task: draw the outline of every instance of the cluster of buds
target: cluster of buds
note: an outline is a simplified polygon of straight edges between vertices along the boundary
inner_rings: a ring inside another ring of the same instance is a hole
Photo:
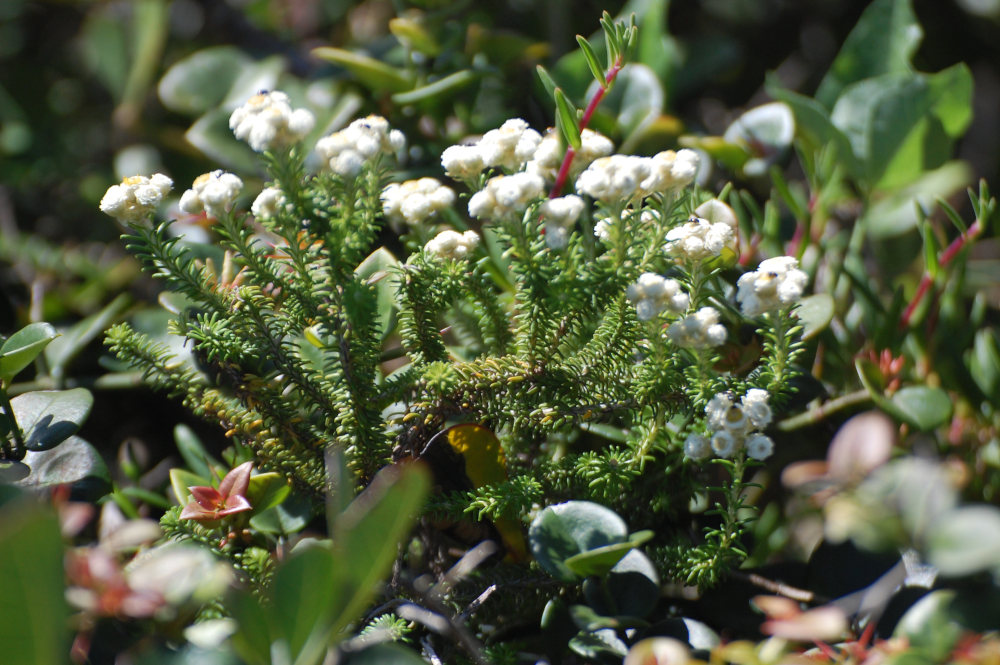
[[[760,431],[770,425],[772,413],[768,403],[769,393],[762,389],[749,389],[737,404],[732,393],[724,392],[716,394],[705,407],[706,423],[710,431],[708,436],[692,432],[684,442],[684,454],[692,460],[701,461],[714,454],[722,458],[731,458],[741,450],[745,450],[747,455],[753,459],[764,460],[773,453],[774,441]]]
[[[756,271],[746,273],[740,277],[737,283],[737,299],[745,316],[752,317],[778,310],[796,303],[801,299],[809,276],[798,268],[798,261],[793,257],[783,256],[767,259],[761,262]]]
[[[241,190],[243,185],[242,181],[237,175],[219,170],[204,174],[195,179],[191,189],[185,191],[180,200],[179,206],[182,211],[192,214],[197,214],[203,211],[210,217],[218,218],[230,210]]]
[[[390,128],[388,121],[380,116],[372,115],[365,118],[356,120],[342,130],[320,139],[316,144],[315,149],[323,164],[333,172],[347,178],[354,178],[361,170],[364,165],[372,162],[381,155],[394,155],[400,153],[405,146],[405,137],[401,131]]]
[[[688,308],[690,300],[689,295],[682,290],[680,283],[673,279],[667,278],[657,274],[648,272],[641,275],[637,281],[628,287],[626,294],[627,298],[636,306],[637,316],[640,320],[645,321],[653,319],[662,312],[668,310],[675,313],[682,313]]]
[[[288,95],[279,91],[258,93],[231,114],[229,124],[237,139],[246,141],[255,152],[271,151],[287,147],[303,139],[312,130],[316,119],[308,109],[292,109]]]
[[[424,253],[447,259],[462,259],[471,254],[481,241],[478,235],[472,230],[461,233],[451,230],[444,230],[425,244]]]
[[[172,188],[173,184],[169,177],[158,173],[151,177],[133,176],[124,178],[121,184],[111,186],[106,192],[100,203],[100,210],[114,218],[124,225],[141,222],[152,214]]]
[[[576,180],[576,190],[608,204],[635,200],[656,194],[678,190],[691,183],[697,172],[699,161],[698,154],[692,150],[684,149],[677,152],[667,150],[651,157],[618,154],[596,159]]]
[[[668,338],[676,345],[685,348],[700,349],[722,345],[727,340],[727,330],[719,321],[720,317],[719,312],[711,307],[702,307],[697,311],[671,324],[667,331]]]
[[[388,219],[404,223],[410,226],[417,226],[453,204],[455,197],[454,191],[433,178],[425,177],[415,180],[409,180],[402,183],[392,183],[385,187],[381,195],[384,214]]]

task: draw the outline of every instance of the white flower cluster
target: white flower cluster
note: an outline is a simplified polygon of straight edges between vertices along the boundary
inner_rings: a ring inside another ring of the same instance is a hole
[[[477,177],[486,166],[482,152],[477,144],[471,145],[456,145],[446,148],[442,153],[441,159],[446,175],[457,180],[470,180]]]
[[[286,199],[284,194],[279,187],[272,187],[264,188],[255,199],[251,206],[251,211],[255,218],[262,219],[273,217],[277,214],[280,208],[286,204]]]
[[[262,152],[282,148],[301,140],[313,128],[315,121],[313,114],[305,108],[292,109],[288,95],[282,91],[260,92],[231,114],[229,124],[237,139],[246,141],[255,152]]]
[[[461,259],[469,255],[478,245],[480,241],[478,234],[471,230],[462,233],[452,230],[444,230],[425,244],[424,251],[429,254],[448,259]]]
[[[386,186],[381,193],[384,214],[391,220],[400,221],[415,227],[455,202],[455,192],[432,177],[425,177],[419,179],[406,181],[402,183],[393,183]]]
[[[727,330],[719,321],[720,316],[718,311],[711,307],[702,307],[698,311],[671,324],[667,331],[668,338],[675,344],[681,347],[699,349],[718,346],[724,343],[727,337]]]
[[[667,242],[665,249],[668,254],[692,262],[696,262],[719,256],[725,248],[736,249],[734,232],[726,223],[713,223],[705,219],[697,217],[691,217],[687,222],[670,230],[666,237]]]
[[[315,149],[323,164],[336,173],[347,178],[353,178],[358,174],[365,163],[369,163],[382,154],[391,155],[399,153],[405,147],[405,137],[401,131],[390,128],[388,121],[381,116],[370,115],[365,118],[356,120],[342,130],[322,138],[317,143]]]
[[[526,171],[540,175],[548,182],[554,182],[565,156],[566,147],[557,129],[549,129],[539,144],[531,160],[525,166]],[[584,129],[581,133],[581,147],[576,152],[570,167],[569,176],[574,179],[596,159],[610,155],[614,148],[612,141],[603,135],[590,129]]]
[[[697,153],[688,149],[677,151],[665,151],[651,157],[617,154],[597,159],[576,179],[576,190],[606,203],[630,200],[682,188],[692,182],[697,171],[699,159]]]
[[[190,214],[196,214],[203,211],[210,217],[218,218],[229,210],[243,187],[243,182],[237,175],[220,170],[216,170],[201,175],[194,180],[192,188],[185,191],[180,200],[179,205],[181,210]]]
[[[485,165],[499,167],[509,171],[517,171],[534,156],[535,152],[542,140],[541,135],[520,118],[513,118],[505,121],[500,128],[486,132],[478,144]]]
[[[705,460],[713,454],[723,458],[730,458],[743,448],[752,459],[764,460],[773,453],[774,441],[759,431],[769,426],[773,415],[768,404],[769,395],[766,390],[749,389],[737,405],[730,393],[717,393],[706,406],[706,422],[710,430],[710,438],[700,434],[692,434],[687,437],[684,446],[685,455],[695,461]]]
[[[172,188],[172,179],[162,174],[155,174],[151,177],[133,176],[124,178],[121,184],[111,186],[106,192],[100,203],[100,210],[124,224],[141,222],[155,210]]]
[[[793,257],[783,256],[767,259],[761,262],[756,271],[746,273],[740,277],[737,283],[737,299],[745,316],[754,317],[767,312],[775,311],[798,302],[801,298],[808,280],[808,275],[803,271],[798,269],[798,261]]]
[[[496,219],[523,212],[530,203],[544,196],[544,181],[539,175],[522,172],[516,174],[495,176],[488,181],[485,188],[477,192],[470,198],[468,209],[471,216],[482,219]]]
[[[641,275],[637,281],[628,287],[626,294],[627,298],[636,306],[637,315],[639,319],[644,321],[652,319],[665,310],[677,313],[685,311],[689,305],[689,295],[682,290],[679,282],[654,273],[646,273]]]
[[[570,230],[580,216],[584,208],[584,200],[580,197],[573,194],[561,197],[549,199],[542,203],[539,210],[544,223],[546,244],[552,249],[557,250],[563,249],[567,246]]]

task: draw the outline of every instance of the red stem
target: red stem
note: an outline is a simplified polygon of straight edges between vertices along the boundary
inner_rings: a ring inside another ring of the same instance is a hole
[[[593,115],[610,86],[624,66],[623,58],[619,57],[607,72],[605,76],[605,85],[598,89],[585,110],[579,122],[579,127],[581,131],[587,127]],[[573,148],[569,147],[560,168],[555,182],[549,194],[549,199],[558,197],[564,187],[569,174],[571,164],[576,154]]]
[[[938,262],[942,268],[952,261],[959,252],[982,232],[982,223],[977,219],[969,228],[967,232],[954,239],[946,249],[940,254]],[[902,315],[900,322],[900,328],[907,327],[915,311],[931,286],[933,278],[929,272],[925,270],[914,296]]]

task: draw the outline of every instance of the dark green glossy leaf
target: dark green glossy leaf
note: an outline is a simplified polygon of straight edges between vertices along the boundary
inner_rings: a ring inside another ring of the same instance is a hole
[[[977,385],[993,403],[1000,403],[1000,346],[998,342],[996,329],[991,328],[977,330],[969,361],[969,368],[972,376]]]
[[[212,475],[201,476],[181,468],[174,468],[169,471],[170,484],[177,502],[181,505],[187,504],[190,500],[190,493],[188,487],[197,486],[205,487],[214,485],[210,479]]]
[[[380,471],[372,482],[336,519],[334,526],[335,557],[338,566],[351,573],[336,601],[336,618],[332,631],[336,633],[356,618],[376,592],[376,584],[385,577],[397,555],[399,543],[408,534],[421,510],[430,487],[430,474],[423,465],[412,464],[405,466],[389,466]]]
[[[556,105],[556,123],[558,128],[567,144],[577,150],[581,147],[581,139],[579,123],[576,110],[565,94],[560,88],[556,88],[554,93]]]
[[[394,103],[401,105],[407,105],[427,101],[440,101],[446,99],[455,93],[480,79],[480,74],[472,70],[461,70],[409,91],[402,92],[393,94],[391,98]]]
[[[582,35],[577,35],[576,39],[578,43],[596,82],[603,87],[607,87],[605,80],[605,75],[601,64],[591,44]]]
[[[828,108],[832,107],[844,88],[854,82],[888,73],[910,71],[910,61],[922,38],[923,32],[912,9],[911,0],[875,0],[867,8],[847,38],[816,93],[816,99]]]
[[[375,91],[400,92],[411,89],[413,85],[413,81],[399,69],[368,56],[350,51],[332,47],[319,47],[312,50],[312,54],[318,58],[342,66],[357,78],[361,83]]]
[[[231,169],[248,169],[257,162],[253,151],[244,143],[236,140],[229,126],[230,111],[217,107],[198,118],[185,134],[185,138],[211,160]]]
[[[89,391],[82,387],[69,390],[59,391],[38,391],[26,393],[13,398],[11,402],[15,417],[23,433],[27,449],[35,451],[48,450],[78,431],[90,412],[93,402],[93,397]]]
[[[312,517],[312,506],[309,500],[293,492],[278,505],[259,513],[255,513],[250,520],[250,526],[264,533],[287,536],[302,531],[308,524]]]
[[[30,324],[14,333],[0,346],[0,380],[9,383],[14,376],[30,364],[59,334],[50,324],[43,322]]]
[[[400,279],[400,275],[397,271],[400,265],[399,261],[386,247],[379,247],[366,258],[355,270],[358,277],[370,284],[374,284],[376,291],[379,326],[383,340],[390,335],[395,326],[396,298]]]
[[[262,512],[279,505],[289,496],[291,489],[286,479],[278,473],[272,472],[267,472],[251,476],[246,496],[252,507],[254,514]]]
[[[29,451],[23,461],[31,470],[31,474],[19,482],[22,487],[31,488],[47,488],[57,485],[70,485],[74,494],[80,499],[95,500],[107,492],[110,487],[110,475],[106,464],[97,450],[81,437],[72,436],[53,448],[39,451]]]
[[[175,112],[192,116],[200,115],[217,106],[225,99],[230,89],[242,71],[253,63],[252,59],[241,50],[233,46],[217,46],[198,51],[178,61],[168,69],[158,85],[159,96],[165,107]]]
[[[177,424],[174,429],[174,438],[176,446],[188,469],[197,476],[206,479],[213,477],[212,468],[221,469],[223,465],[209,454],[196,434],[191,428],[183,424]]]
[[[924,431],[933,429],[947,423],[952,413],[952,403],[948,393],[941,389],[924,386],[907,386],[893,394],[891,401],[905,421],[917,428]]]
[[[561,581],[572,582],[578,579],[576,574],[567,564],[567,560],[581,553],[625,542],[628,536],[627,527],[622,519],[613,511],[598,504],[582,501],[570,501],[545,508],[534,520],[528,532],[532,554],[544,570]],[[632,544],[628,543],[624,550],[631,549]]]
[[[5,505],[0,515],[0,568],[4,576],[0,589],[0,642],[3,646],[3,662],[7,665],[31,665],[66,662],[69,651],[67,624],[69,611],[64,598],[64,549],[56,514],[40,503],[16,501]]]

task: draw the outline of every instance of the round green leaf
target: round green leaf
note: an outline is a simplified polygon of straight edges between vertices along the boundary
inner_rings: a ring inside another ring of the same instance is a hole
[[[73,486],[74,493],[96,498],[107,491],[110,481],[110,476],[106,464],[96,449],[89,443],[80,437],[72,436],[54,448],[40,451],[28,451],[23,461],[31,470],[30,474],[18,483],[22,487],[36,489],[65,484]]]
[[[807,340],[818,334],[828,326],[834,315],[834,302],[832,297],[824,292],[803,298],[795,312],[803,326],[803,330],[801,336],[803,340]]]
[[[50,449],[77,432],[89,414],[93,403],[93,398],[90,392],[82,387],[63,391],[38,391],[21,394],[10,401],[15,417],[24,435],[26,448],[31,451],[38,451]]]
[[[613,511],[601,505],[584,501],[569,501],[546,508],[534,520],[529,530],[529,536],[532,553],[540,565],[550,574],[561,581],[572,582],[577,580],[577,574],[567,564],[567,560],[581,553],[625,542],[628,534],[625,522]],[[627,542],[622,553],[608,568],[612,567],[633,545]]]
[[[909,386],[901,389],[892,396],[891,402],[898,412],[897,414],[907,423],[921,430],[930,430],[943,425],[947,423],[952,413],[952,402],[947,393],[942,389],[925,386]]]
[[[942,515],[928,532],[927,551],[929,562],[937,567],[942,574],[952,576],[962,576],[986,570],[1000,570],[1000,509],[987,505],[971,505],[957,508]]]
[[[0,347],[0,380],[8,382],[19,372],[29,365],[59,333],[48,323],[40,322],[30,324],[11,335]]]
[[[584,581],[583,590],[589,605],[601,614],[636,617],[643,617],[653,610],[660,596],[659,577],[652,561],[640,551],[632,549],[609,571],[606,582],[590,578]],[[608,596],[613,603],[613,607],[607,606]],[[607,588],[607,597],[601,588],[602,584]]]
[[[240,73],[252,63],[252,59],[234,46],[219,46],[202,50],[180,60],[169,69],[159,83],[158,90],[161,101],[169,109],[175,112],[195,116],[205,112],[221,103]]]

